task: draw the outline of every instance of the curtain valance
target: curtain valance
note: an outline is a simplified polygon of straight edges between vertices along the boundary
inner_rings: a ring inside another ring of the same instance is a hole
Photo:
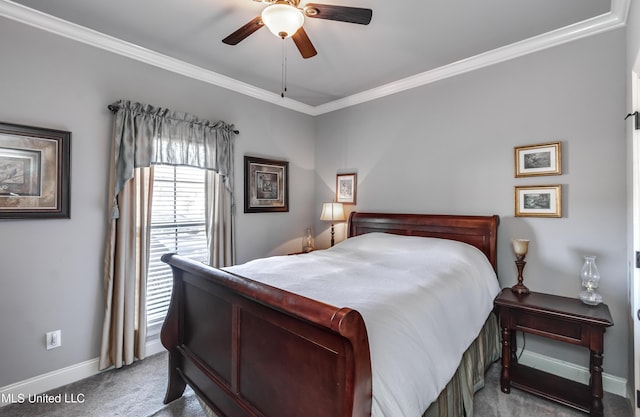
[[[114,188],[114,200],[122,190],[125,183],[133,177],[134,168],[150,166],[154,164],[183,165],[203,168],[215,171],[224,176],[224,186],[232,193],[233,181],[233,135],[238,133],[233,126],[222,121],[212,122],[190,114],[130,101],[121,100],[108,106],[115,113],[114,122],[114,165],[115,169]]]

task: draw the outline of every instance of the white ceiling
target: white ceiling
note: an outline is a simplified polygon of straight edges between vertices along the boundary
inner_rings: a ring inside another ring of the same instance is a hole
[[[389,0],[313,0],[320,3],[369,8],[373,10],[372,22],[367,26],[334,21],[306,18],[304,28],[319,53],[314,58],[302,59],[291,39],[286,40],[287,56],[287,98],[280,98],[282,66],[282,41],[263,27],[236,46],[223,45],[222,39],[258,15],[266,5],[250,0],[0,0],[0,15],[105,49],[278,104],[311,114],[318,114],[402,90],[624,25],[630,0],[417,0],[400,2]]]

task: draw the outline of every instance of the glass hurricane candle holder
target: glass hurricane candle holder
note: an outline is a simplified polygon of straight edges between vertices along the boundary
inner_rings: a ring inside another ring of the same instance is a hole
[[[589,305],[599,305],[602,301],[602,296],[595,291],[599,287],[600,274],[596,264],[596,256],[584,256],[584,263],[581,269],[581,282],[583,290],[580,292],[579,297],[582,302]]]
[[[311,228],[307,228],[304,235],[303,240],[303,244],[302,251],[305,252],[310,252],[314,250],[314,239],[313,235],[312,230]]]

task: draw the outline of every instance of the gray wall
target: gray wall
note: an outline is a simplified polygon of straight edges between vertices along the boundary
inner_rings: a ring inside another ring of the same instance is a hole
[[[0,18],[0,121],[72,131],[71,182],[71,220],[0,220],[0,387],[97,357],[103,317],[102,270],[105,233],[107,222],[107,180],[112,116],[105,106],[119,99],[128,99],[193,113],[204,118],[234,123],[241,132],[236,139],[236,181],[238,212],[238,260],[242,261],[271,254],[299,250],[304,229],[310,226],[314,199],[314,169],[313,118],[180,76]],[[243,154],[290,160],[290,213],[244,215],[243,210]],[[62,348],[45,351],[44,332],[62,329]]]
[[[586,254],[596,255],[602,277],[601,292],[613,315],[615,326],[605,334],[605,372],[624,378],[628,377],[628,299],[627,292],[626,219],[625,98],[625,30],[618,30],[560,46],[391,96],[321,116],[316,118],[316,210],[333,196],[336,172],[358,171],[357,210],[442,213],[497,214],[502,218],[499,230],[499,279],[503,287],[515,284],[516,271],[509,240],[519,237],[532,239],[524,275],[526,285],[532,290],[574,297],[580,292],[579,272]],[[563,217],[559,219],[514,217],[514,185],[563,184]],[[563,175],[532,178],[514,178],[514,146],[551,142],[562,141]],[[584,350],[527,337],[528,350],[588,367],[588,356]],[[318,243],[327,245],[325,232]],[[340,241],[344,236],[342,226],[339,231]]]
[[[106,223],[107,167],[111,124],[106,105],[122,97],[235,123],[241,134],[237,137],[236,156],[238,219],[238,261],[299,249],[304,228],[313,225],[319,234],[317,246],[328,246],[328,226],[319,220],[321,202],[332,200],[337,172],[358,171],[358,209],[412,212],[500,214],[499,273],[502,286],[513,285],[516,273],[509,242],[513,236],[532,239],[524,281],[531,289],[575,297],[579,289],[578,273],[584,254],[596,254],[603,277],[601,290],[617,324],[606,335],[605,372],[626,378],[629,355],[625,223],[626,207],[625,110],[625,31],[610,32],[381,99],[314,118],[274,106],[5,20],[0,18],[0,121],[72,131],[72,218],[68,220],[0,220],[0,387],[97,357],[102,318],[102,261]],[[244,154],[285,159],[291,164],[291,211],[287,214],[242,214],[242,158]],[[556,177],[513,179],[513,146],[562,140],[564,175]],[[563,219],[513,218],[513,185],[556,184],[564,184]],[[533,339],[526,344],[531,350],[586,366],[586,356],[582,351]],[[50,351],[44,349],[44,332],[57,329],[63,330],[63,347]],[[340,241],[345,235],[341,224],[336,232]]]

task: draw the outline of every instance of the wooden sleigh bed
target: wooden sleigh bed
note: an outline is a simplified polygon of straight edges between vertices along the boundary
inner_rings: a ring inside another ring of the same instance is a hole
[[[169,353],[169,373],[165,404],[179,398],[188,384],[211,410],[219,417],[360,417],[372,415],[372,371],[367,330],[362,315],[356,310],[342,306],[333,306],[190,260],[175,254],[166,254],[162,259],[173,268],[174,284],[170,307],[161,332],[161,341]],[[349,218],[348,238],[374,232],[383,232],[398,235],[444,238],[468,243],[482,251],[495,271],[497,264],[497,238],[498,216],[474,216],[361,213],[353,212]]]

